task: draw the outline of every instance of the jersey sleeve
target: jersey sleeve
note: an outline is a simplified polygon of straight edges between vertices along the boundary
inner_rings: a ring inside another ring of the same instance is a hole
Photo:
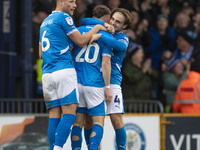
[[[61,15],[61,24],[66,34],[69,35],[74,32],[78,30],[77,29],[72,18],[72,17],[65,13]]]
[[[108,46],[110,45],[105,44],[103,51],[102,56],[107,56],[111,57],[111,53],[112,47]],[[112,38],[112,35],[104,33],[103,31],[102,34],[103,35],[104,35],[111,38]],[[106,34],[107,35],[105,35],[105,34]]]
[[[114,51],[125,51],[126,50],[128,46],[128,42],[124,39],[121,39],[117,40],[112,37],[109,37],[102,34],[100,38],[100,40],[106,44],[110,47],[114,49]]]
[[[97,25],[98,24],[103,25],[106,23],[104,22],[94,18],[85,18],[81,20],[81,22],[83,26],[88,25]]]

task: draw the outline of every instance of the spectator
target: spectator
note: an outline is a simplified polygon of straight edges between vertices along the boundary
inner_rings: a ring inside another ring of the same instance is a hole
[[[183,63],[185,68],[189,67],[188,66],[189,61],[191,57],[192,53],[194,49],[194,48],[193,44],[197,36],[196,35],[196,34],[191,31],[190,31],[183,30],[178,33],[176,42],[177,44],[177,48],[174,53],[171,59],[170,60],[166,60],[165,63],[169,63],[175,61],[176,59],[180,59],[182,63]]]
[[[186,79],[187,75],[187,72],[185,70],[183,65],[180,60],[177,59],[169,64],[168,65],[169,71],[165,69],[162,75],[163,89],[163,94],[164,94],[166,99],[166,103],[165,112],[167,113],[172,112],[172,106],[174,99],[176,91],[176,90],[178,86],[182,80]]]
[[[158,16],[157,19],[156,27],[152,27],[152,25],[149,29],[149,31],[151,35],[151,42],[149,46],[145,47],[145,52],[147,56],[148,57],[152,59],[152,67],[157,70],[159,71],[160,70],[159,65],[160,59],[164,52],[167,50],[173,51],[174,50],[176,46],[175,45],[175,33],[173,28],[169,26],[168,25],[168,18],[166,15],[162,14]]]
[[[152,99],[152,82],[157,79],[157,72],[152,68],[151,67],[151,59],[146,59],[148,60],[144,61],[144,51],[141,45],[136,44],[134,43],[130,43],[130,44],[127,51],[128,51],[127,54],[128,59],[126,63],[123,68],[123,78],[122,87],[124,99],[137,99],[142,100],[146,99],[147,100]]]
[[[130,11],[134,19],[133,23],[134,25],[134,29],[130,29],[125,31],[124,33],[128,36],[130,41],[133,41],[140,44],[144,46],[149,45],[150,41],[150,35],[148,31],[149,24],[148,20],[144,18],[145,19],[140,18],[139,13],[139,12],[134,9],[131,9]]]
[[[85,0],[86,6],[87,4],[86,17],[92,17],[93,15],[93,9],[98,5],[102,5],[103,4],[102,0]]]
[[[33,65],[34,71],[33,75],[34,85],[33,83],[34,89],[34,97],[37,98],[42,98],[42,87],[41,78],[42,78],[41,74],[39,70],[41,70],[41,65],[39,65],[41,61],[39,58],[39,48],[38,50],[39,44],[39,32],[40,26],[43,20],[50,14],[51,10],[50,3],[46,3],[38,1],[35,1],[33,4],[32,20],[33,24]]]
[[[121,3],[121,1],[119,0],[104,0],[104,4],[108,6],[112,12],[113,8],[114,9],[119,7]]]
[[[171,10],[169,4],[169,0],[157,0],[155,4],[152,4],[152,9],[150,9],[149,14],[150,12],[150,16],[149,20],[150,24],[156,25],[155,24],[156,20],[157,22],[157,17],[159,14],[163,14],[169,17],[170,15]]]
[[[199,34],[200,32],[200,13],[196,13],[193,17],[193,23],[195,30],[193,31],[197,34]]]
[[[173,111],[176,112],[183,113],[196,114],[200,114],[200,92],[200,57],[199,50],[196,52],[195,52],[192,58],[191,66],[190,71],[188,75],[187,79],[183,80],[180,84],[176,91],[175,100],[173,104]]]
[[[87,8],[86,3],[82,0],[77,0],[76,2],[77,6],[74,13],[73,18],[74,22],[76,26],[77,27],[81,26],[81,21],[85,16],[86,18],[86,14]]]
[[[193,31],[194,29],[193,25],[191,24],[191,20],[189,16],[183,12],[179,12],[176,16],[174,23],[174,26],[176,33],[180,32],[182,30],[186,30]]]

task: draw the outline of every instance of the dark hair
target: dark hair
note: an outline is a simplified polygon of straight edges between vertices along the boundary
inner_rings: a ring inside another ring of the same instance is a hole
[[[127,55],[128,53],[129,57],[133,57],[131,56],[134,55],[139,49],[143,49],[144,48],[140,45],[136,43],[132,42],[130,42],[127,49]]]
[[[36,3],[35,1],[33,8],[34,8],[33,11],[37,13],[40,12],[44,12],[48,14],[50,14],[52,10],[52,9],[49,2],[47,3],[42,2],[38,1]]]
[[[115,8],[111,13],[110,17],[111,16],[112,17],[114,13],[118,12],[122,14],[125,18],[125,25],[127,25],[127,27],[123,29],[132,29],[134,27],[133,22],[133,18],[131,14],[127,9],[121,8]]]
[[[188,43],[193,44],[193,41],[194,43],[197,37],[196,33],[192,32],[194,31],[185,30],[187,29],[183,29],[178,32],[177,33],[177,37],[180,36],[185,39]]]
[[[110,15],[111,11],[110,10],[107,6],[103,5],[97,5],[93,10],[93,17],[98,18],[100,18],[106,15]]]

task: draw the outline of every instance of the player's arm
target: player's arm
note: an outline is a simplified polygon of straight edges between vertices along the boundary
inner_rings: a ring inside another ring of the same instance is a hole
[[[41,44],[39,42],[39,58],[42,59],[42,55]]]
[[[82,35],[81,34],[78,30],[68,35],[68,36],[74,43],[80,47],[82,47],[87,44],[90,40],[93,34],[95,34],[100,30],[105,30],[106,32],[106,28],[104,26],[100,25],[95,25],[90,31]]]
[[[111,60],[110,56],[103,56],[102,59],[102,72],[105,84],[105,85],[106,90],[105,88],[106,99],[104,100],[108,101],[111,101],[112,97],[112,94],[110,88],[110,84],[111,68]]]
[[[91,43],[97,40],[100,40],[110,47],[111,47],[116,51],[125,51],[127,49],[127,45],[121,40],[117,40],[111,37],[105,36],[107,35],[98,34],[94,34],[91,39],[90,42]]]
[[[84,25],[94,25],[98,24],[103,25],[106,23],[102,21],[97,19],[91,18],[84,18],[81,20],[81,24]]]
[[[114,34],[115,32],[114,26],[102,21],[98,19],[92,18],[83,18],[81,21],[82,25],[97,25],[98,24],[102,25],[106,28],[109,33]]]

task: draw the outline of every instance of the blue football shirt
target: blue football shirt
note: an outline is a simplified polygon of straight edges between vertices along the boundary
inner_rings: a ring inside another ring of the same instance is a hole
[[[73,56],[73,58],[75,62],[75,68],[77,72],[78,80],[78,82],[85,86],[100,87],[104,87],[105,85],[102,73],[102,56],[107,56],[111,57],[111,48],[103,42],[97,41],[90,44],[88,44],[83,47],[80,47],[74,44],[72,44],[74,49]],[[82,35],[83,34],[90,31],[94,26],[93,26],[87,25],[89,26],[82,26],[78,28],[78,29]],[[102,31],[98,32],[109,37],[112,37],[112,35],[106,32]]]
[[[113,35],[114,39],[112,39],[109,37],[103,35],[100,39],[110,47],[114,48],[112,52],[111,59],[111,84],[114,84],[121,85],[122,79],[122,75],[121,70],[122,64],[124,57],[125,54],[129,43],[129,38],[122,32],[118,32],[120,33],[114,33]],[[82,20],[82,24],[85,25],[91,24],[94,25],[99,24],[103,25],[105,23],[101,21],[93,18],[85,18],[83,19]],[[119,41],[121,42],[118,42]]]
[[[40,42],[42,49],[42,60],[43,58],[42,70],[43,74],[48,73],[50,73],[59,70],[69,68],[73,68],[74,66],[72,57],[70,51],[70,40],[68,36],[69,35],[74,32],[78,30],[77,29],[74,24],[73,19],[66,13],[65,12],[53,11],[43,22],[41,25],[40,30]]]

